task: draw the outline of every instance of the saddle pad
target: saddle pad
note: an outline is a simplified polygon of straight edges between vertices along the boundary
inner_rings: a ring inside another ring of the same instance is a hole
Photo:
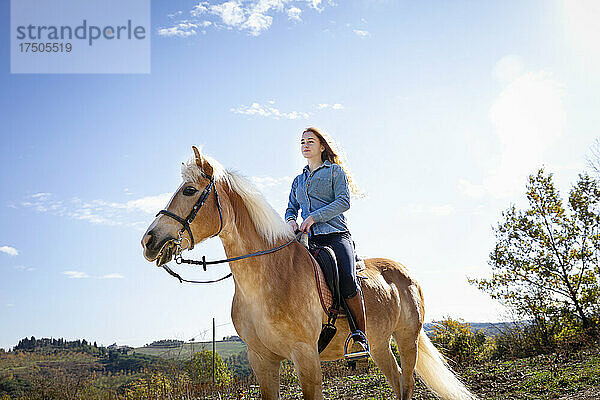
[[[328,286],[326,281],[325,276],[320,266],[316,260],[313,256],[310,252],[308,252],[312,262],[315,275],[317,288],[319,295],[320,300],[323,310],[328,314],[333,302],[333,297],[331,292]],[[339,311],[338,316],[342,316],[345,315],[345,311],[343,307]]]

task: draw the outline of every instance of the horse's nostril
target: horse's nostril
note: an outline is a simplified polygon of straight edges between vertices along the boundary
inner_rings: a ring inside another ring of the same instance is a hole
[[[151,242],[153,237],[151,232],[146,234],[145,234],[141,242],[143,248],[147,248],[148,246]]]

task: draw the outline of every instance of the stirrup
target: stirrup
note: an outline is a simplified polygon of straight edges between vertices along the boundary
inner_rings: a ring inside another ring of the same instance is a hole
[[[364,358],[368,358],[370,355],[370,346],[365,334],[361,330],[357,330],[350,333],[345,341],[344,348],[344,358],[347,360],[355,360]],[[356,352],[348,352],[348,346],[352,340],[356,343],[361,343],[367,349]],[[356,340],[361,339],[363,340]]]

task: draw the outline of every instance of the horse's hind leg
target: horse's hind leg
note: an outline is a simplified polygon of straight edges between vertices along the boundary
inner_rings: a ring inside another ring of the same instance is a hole
[[[291,360],[294,364],[301,386],[304,399],[309,400],[323,400],[322,385],[322,376],[319,356],[317,348],[306,343],[297,343],[294,347],[291,353]]]
[[[248,358],[260,386],[261,398],[263,400],[279,400],[279,372],[281,360],[274,358],[267,358],[260,355],[248,347]]]
[[[401,360],[402,374],[402,388],[401,395],[398,397],[402,400],[407,400],[411,399],[415,388],[415,382],[414,371],[417,359],[418,335],[411,332],[401,331],[397,330],[392,334],[397,344]]]
[[[390,348],[390,337],[388,336],[387,340],[383,340],[379,341],[375,340],[371,340],[371,355],[377,366],[386,377],[388,381],[395,393],[398,399],[401,399],[401,372],[397,362]]]

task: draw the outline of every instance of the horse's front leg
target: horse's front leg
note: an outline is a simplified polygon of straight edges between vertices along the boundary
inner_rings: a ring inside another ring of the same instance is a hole
[[[322,375],[320,365],[320,361],[317,346],[305,343],[296,343],[291,353],[291,360],[294,364],[301,386],[304,398],[307,400],[323,400],[322,385]]]
[[[260,385],[261,398],[264,400],[279,400],[280,379],[279,372],[281,361],[281,359],[274,355],[271,357],[265,357],[248,348],[248,358],[254,373]]]

